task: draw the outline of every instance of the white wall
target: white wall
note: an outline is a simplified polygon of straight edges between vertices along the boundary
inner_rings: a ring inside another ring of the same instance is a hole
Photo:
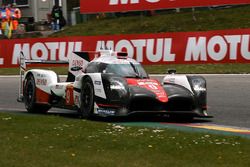
[[[53,7],[53,0],[34,0],[37,1],[36,6],[34,9],[34,13],[36,13],[35,16],[36,14],[35,18],[35,21],[38,21],[47,20],[47,14],[51,13],[51,11]]]

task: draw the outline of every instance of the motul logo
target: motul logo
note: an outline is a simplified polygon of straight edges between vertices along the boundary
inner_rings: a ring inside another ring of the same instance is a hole
[[[12,64],[18,64],[20,54],[21,50],[23,52],[26,59],[37,60],[35,59],[48,60],[62,60],[67,61],[69,56],[72,52],[77,52],[82,51],[82,42],[47,42],[43,43],[37,42],[39,43],[29,44],[31,43],[15,44],[14,46],[12,60]]]
[[[179,44],[174,42],[175,40],[171,38],[138,39],[134,40],[132,39],[128,40],[124,39],[117,41],[110,40],[106,41],[98,41],[96,46],[96,50],[99,50],[102,46],[106,46],[116,51],[123,51],[127,52],[129,57],[135,58],[138,62],[148,62],[152,63],[167,62],[173,62],[177,61],[177,57],[184,56],[182,61],[187,62],[194,62],[199,61],[203,62],[205,61],[212,60],[218,62],[228,60],[234,61],[239,59],[250,60],[250,35],[244,34],[242,35],[218,35],[210,37],[188,37],[185,41],[183,38],[182,42],[184,43],[183,48],[180,48],[182,52],[174,52],[174,47]]]
[[[149,3],[156,3],[161,1],[159,0],[110,0],[109,3],[111,5],[127,4],[138,4],[143,1],[145,1]]]

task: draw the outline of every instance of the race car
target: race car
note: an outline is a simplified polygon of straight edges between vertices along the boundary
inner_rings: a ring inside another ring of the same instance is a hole
[[[207,113],[207,103],[206,96],[207,92],[206,85],[206,80],[200,76],[189,76],[176,74],[174,70],[170,70],[168,74],[163,78],[162,82],[155,79],[151,79],[145,71],[140,63],[133,59],[128,57],[128,54],[124,52],[117,52],[109,50],[103,50],[96,52],[76,52],[72,53],[67,62],[58,61],[30,60],[25,59],[22,52],[20,56],[20,85],[18,101],[24,103],[28,112],[46,112],[52,107],[62,108],[66,109],[77,110],[82,117],[87,118],[91,118],[94,116],[100,116],[104,117],[113,116],[126,116],[136,114],[140,114],[145,115],[150,114],[174,116],[179,115],[184,116],[188,118],[192,117],[209,117]],[[69,64],[68,76],[66,82],[61,82],[58,76],[55,72],[50,70],[36,69],[27,70],[25,65],[33,63],[48,64]],[[94,58],[90,61],[91,54]]]

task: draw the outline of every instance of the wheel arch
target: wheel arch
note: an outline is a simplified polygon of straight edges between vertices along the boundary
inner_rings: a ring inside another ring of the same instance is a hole
[[[37,95],[36,80],[35,82],[34,74],[31,72],[27,72],[29,73],[26,73],[24,86],[23,91],[24,89],[23,95],[24,93],[24,100],[25,106],[28,112],[30,112],[35,113],[33,112],[41,113],[45,113],[52,107],[48,104],[48,100],[45,101],[45,103],[40,103],[40,101],[38,99],[38,97],[40,97],[39,99],[41,99],[41,98],[40,95]],[[31,94],[30,92],[31,89]]]
[[[28,77],[29,75],[33,75],[34,79],[35,79],[36,87],[37,87],[45,92],[49,94],[51,94],[50,85],[58,83],[59,79],[58,80],[58,76],[54,71],[48,70],[33,69],[28,71],[27,71],[24,76],[24,79]]]

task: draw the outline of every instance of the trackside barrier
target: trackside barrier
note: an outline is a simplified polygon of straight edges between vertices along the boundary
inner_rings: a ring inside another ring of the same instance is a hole
[[[26,39],[4,40],[0,40],[0,68],[5,68],[18,67],[19,63],[20,53],[22,52],[25,58],[29,60],[64,61],[68,60],[69,55],[73,52],[90,51],[88,50],[97,51],[104,47],[120,52],[128,52],[128,56],[133,58],[145,65],[181,64],[232,63],[250,63],[250,29],[236,29],[232,30],[225,30],[201,32],[187,32],[167,33],[145,34],[120,35],[102,36],[92,36],[53,38],[40,38]],[[33,66],[38,66],[37,64],[33,64]]]
[[[80,0],[80,9],[81,13],[94,13],[109,12],[134,11],[155,10],[163,9],[180,8],[201,7],[209,6],[228,5],[250,4],[250,0],[100,0]]]

